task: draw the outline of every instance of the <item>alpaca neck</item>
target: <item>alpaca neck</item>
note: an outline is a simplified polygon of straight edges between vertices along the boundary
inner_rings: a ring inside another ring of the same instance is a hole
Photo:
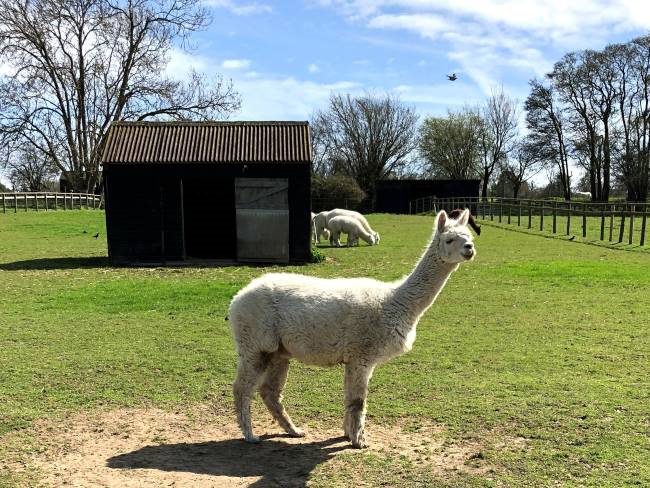
[[[438,254],[436,248],[438,243],[434,240],[419,261],[413,270],[397,287],[393,296],[393,303],[407,320],[409,328],[414,327],[422,314],[431,306],[445,285],[452,272],[458,268],[458,264],[444,262]]]

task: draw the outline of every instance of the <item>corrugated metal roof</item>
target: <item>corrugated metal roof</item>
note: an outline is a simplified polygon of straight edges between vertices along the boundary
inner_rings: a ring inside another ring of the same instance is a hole
[[[110,127],[102,157],[102,164],[158,163],[311,163],[312,155],[309,126],[307,122],[262,121],[258,122],[114,122]]]

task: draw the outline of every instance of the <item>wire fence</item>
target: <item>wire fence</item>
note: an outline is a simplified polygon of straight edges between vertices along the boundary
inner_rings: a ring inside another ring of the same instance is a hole
[[[13,193],[0,193],[0,209],[2,213],[26,211],[44,211],[86,209],[99,209],[103,208],[103,199],[102,195],[82,193],[35,192],[15,192]]]
[[[648,239],[648,222],[650,215],[650,203],[620,202],[605,203],[546,200],[534,200],[491,197],[486,199],[478,198],[453,198],[441,199],[433,197],[425,197],[410,201],[410,212],[416,214],[436,212],[442,209],[449,211],[458,208],[469,208],[473,215],[481,219],[543,232],[574,237],[579,236],[587,240],[645,246]]]

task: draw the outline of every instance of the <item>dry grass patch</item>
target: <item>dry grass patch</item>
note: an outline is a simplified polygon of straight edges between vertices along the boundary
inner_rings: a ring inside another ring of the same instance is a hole
[[[25,485],[90,487],[149,487],[172,486],[213,487],[264,486],[312,486],[312,475],[315,471],[325,476],[328,472],[350,471],[362,486],[365,471],[377,471],[372,465],[358,469],[369,458],[391,466],[394,460],[445,479],[459,472],[472,475],[486,475],[494,470],[482,456],[482,446],[477,442],[463,442],[455,445],[445,441],[442,427],[431,424],[411,428],[404,422],[400,425],[376,424],[370,420],[368,428],[370,448],[362,451],[352,449],[348,441],[340,436],[341,432],[311,421],[305,439],[287,438],[267,415],[257,415],[256,431],[265,433],[261,445],[250,445],[242,441],[233,416],[227,412],[216,412],[206,407],[199,407],[188,412],[133,408],[75,414],[58,423],[38,421],[29,433],[40,447],[20,461],[14,460],[9,467],[19,478],[30,479]],[[26,432],[9,434],[6,438],[19,436],[26,437]]]

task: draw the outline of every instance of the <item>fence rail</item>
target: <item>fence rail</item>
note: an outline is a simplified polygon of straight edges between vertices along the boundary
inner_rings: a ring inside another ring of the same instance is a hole
[[[86,208],[87,209],[99,209],[103,207],[102,195],[82,193],[31,192],[16,192],[14,193],[0,193],[0,209],[1,213],[27,211],[31,210],[36,211],[69,210]]]
[[[478,198],[454,198],[440,199],[433,197],[426,197],[410,201],[410,213],[426,213],[457,208],[470,208],[472,213],[480,218],[505,224],[570,236],[580,236],[584,239],[599,240],[604,242],[646,245],[648,228],[647,224],[650,217],[650,203],[618,202],[607,203],[546,200],[534,200],[491,197],[486,199]]]

